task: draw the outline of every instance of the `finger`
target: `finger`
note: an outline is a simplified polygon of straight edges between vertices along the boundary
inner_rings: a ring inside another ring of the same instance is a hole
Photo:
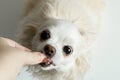
[[[27,49],[29,48],[24,47],[21,45],[17,43],[15,43],[15,48],[17,48],[27,51],[31,52],[33,50]]]
[[[7,38],[0,37],[1,39],[7,43],[8,43],[9,46],[21,49],[27,51],[31,51],[31,50],[25,47],[24,47],[16,42]]]
[[[31,53],[27,53],[25,61],[26,61],[25,64],[26,65],[31,65],[38,64],[42,62],[44,58],[45,58],[47,57],[43,54],[39,52],[35,52]]]

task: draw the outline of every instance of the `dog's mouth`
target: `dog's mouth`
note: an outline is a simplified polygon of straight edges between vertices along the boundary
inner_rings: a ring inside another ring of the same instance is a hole
[[[49,67],[51,65],[55,66],[55,64],[53,62],[50,58],[46,58],[41,62],[43,63],[38,64],[42,67]]]
[[[52,59],[46,56],[46,58],[39,64],[40,66],[45,68],[51,66],[56,66],[55,63],[51,60]],[[39,51],[43,53],[45,52],[43,51]]]

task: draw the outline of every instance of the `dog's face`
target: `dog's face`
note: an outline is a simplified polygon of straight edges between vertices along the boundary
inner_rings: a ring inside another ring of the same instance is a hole
[[[71,23],[65,21],[59,20],[55,21],[57,20],[49,20],[45,22],[41,27],[37,28],[37,30],[35,36],[33,38],[32,43],[32,47],[34,51],[38,51],[43,52],[46,56],[52,60],[52,64],[47,63],[45,64],[39,64],[34,66],[33,65],[34,69],[39,70],[39,69],[46,70],[54,70],[52,69],[59,70],[63,70],[68,69],[74,65],[75,61],[76,58],[79,53],[80,48],[79,50],[79,48],[81,43],[81,37],[80,33],[75,26]]]

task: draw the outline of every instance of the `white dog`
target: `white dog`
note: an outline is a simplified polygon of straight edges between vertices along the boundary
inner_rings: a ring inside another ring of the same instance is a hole
[[[34,51],[39,51],[44,53],[44,54],[52,61],[39,64],[32,66],[29,67],[29,71],[32,73],[33,77],[37,78],[40,80],[82,80],[85,74],[89,67],[89,61],[87,56],[90,54],[91,49],[90,49],[92,45],[96,38],[97,33],[99,28],[100,18],[103,10],[104,4],[105,3],[101,0],[27,0],[27,2],[23,16],[23,17],[19,26],[20,30],[18,38],[20,43],[25,46],[33,50]]]

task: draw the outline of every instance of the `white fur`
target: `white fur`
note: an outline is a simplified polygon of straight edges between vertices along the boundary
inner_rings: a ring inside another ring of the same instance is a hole
[[[24,12],[23,17],[19,26],[20,26],[19,30],[19,34],[18,38],[20,43],[25,46],[35,51],[37,51],[42,50],[45,45],[49,44],[56,48],[56,54],[52,59],[56,66],[51,65],[50,67],[44,68],[39,65],[29,66],[29,70],[35,78],[39,79],[40,80],[82,80],[85,74],[89,67],[88,58],[87,56],[89,55],[91,50],[90,48],[95,40],[99,27],[100,19],[102,12],[103,7],[104,5],[102,0],[28,0],[27,5]],[[39,39],[39,34],[46,29],[50,30],[51,34],[52,37],[48,40],[44,42],[40,42]],[[64,45],[71,45],[73,49],[73,53],[69,56],[65,56],[62,49]]]

